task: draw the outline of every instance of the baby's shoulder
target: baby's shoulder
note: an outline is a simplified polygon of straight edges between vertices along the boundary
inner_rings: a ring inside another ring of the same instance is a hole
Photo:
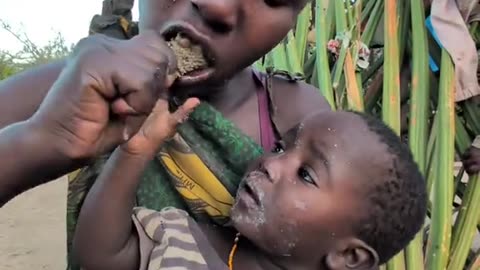
[[[186,211],[171,207],[163,209],[159,211],[142,207],[137,207],[133,209],[132,218],[139,234],[144,236],[156,242],[160,243],[174,237],[178,237],[178,230],[182,231],[181,235],[190,239],[194,242],[191,230],[191,226],[196,225]]]
[[[168,220],[175,220],[188,219],[190,218],[188,213],[184,210],[172,207],[168,207],[164,208],[159,211],[158,211],[143,207],[135,207],[133,210],[133,214],[137,219],[142,220],[146,219],[148,217],[154,217],[154,216],[163,220],[167,219]]]
[[[132,216],[138,235],[140,251],[140,269],[162,269],[166,268],[185,269],[227,269],[220,257],[216,256],[215,249],[211,245],[198,225],[189,215],[186,211],[177,208],[169,207],[158,211],[142,207],[135,207]]]

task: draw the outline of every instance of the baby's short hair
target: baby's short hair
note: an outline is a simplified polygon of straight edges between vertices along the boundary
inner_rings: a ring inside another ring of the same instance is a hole
[[[376,180],[367,193],[366,202],[368,214],[360,225],[354,229],[358,237],[372,247],[378,254],[381,265],[386,262],[407,246],[423,226],[426,217],[427,195],[425,181],[409,149],[392,130],[382,121],[364,113],[354,112],[363,119],[370,130],[379,137],[380,142],[386,145],[388,153],[392,155],[391,166],[387,168],[386,179]]]

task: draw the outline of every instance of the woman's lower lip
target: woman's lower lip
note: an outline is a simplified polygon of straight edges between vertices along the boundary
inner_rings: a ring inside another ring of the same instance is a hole
[[[197,84],[203,82],[207,80],[212,76],[214,72],[214,68],[207,68],[200,71],[193,72],[192,74],[187,74],[182,76],[177,79],[176,84],[180,86],[187,86]]]

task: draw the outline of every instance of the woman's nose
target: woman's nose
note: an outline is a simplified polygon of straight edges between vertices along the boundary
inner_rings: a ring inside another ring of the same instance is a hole
[[[227,33],[231,31],[235,26],[237,22],[238,18],[240,3],[241,0],[191,0],[193,7],[197,10],[199,14],[209,27],[214,31],[218,33]]]

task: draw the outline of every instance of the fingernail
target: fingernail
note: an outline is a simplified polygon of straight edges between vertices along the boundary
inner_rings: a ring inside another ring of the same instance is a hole
[[[130,106],[129,105],[126,109],[127,113],[132,114],[138,114],[138,113],[135,109]]]

